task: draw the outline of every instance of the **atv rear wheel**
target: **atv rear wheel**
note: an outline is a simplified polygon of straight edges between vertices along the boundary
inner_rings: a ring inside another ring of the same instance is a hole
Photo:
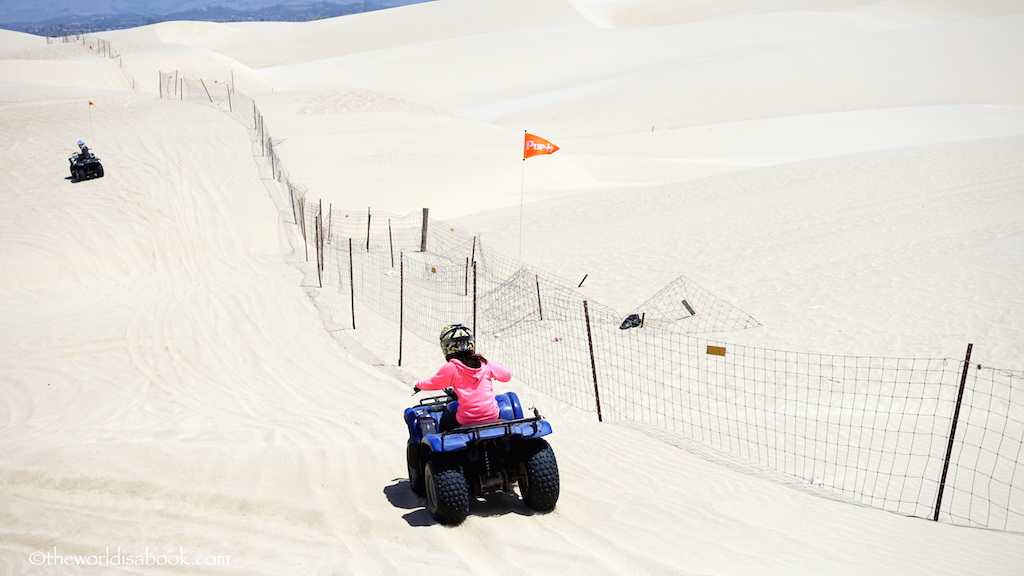
[[[424,459],[425,455],[423,446],[419,444],[415,444],[410,441],[407,444],[407,462],[408,476],[412,491],[419,496],[425,496],[426,492],[424,476]]]
[[[538,438],[522,443],[520,457],[520,477],[519,484],[521,495],[525,503],[530,509],[540,512],[547,512],[554,509],[560,494],[560,481],[557,463],[554,452],[548,443],[542,438]]]
[[[427,509],[435,521],[443,525],[454,526],[463,522],[469,513],[470,495],[470,488],[461,465],[448,458],[435,454],[429,458],[425,468],[424,479],[427,503]]]

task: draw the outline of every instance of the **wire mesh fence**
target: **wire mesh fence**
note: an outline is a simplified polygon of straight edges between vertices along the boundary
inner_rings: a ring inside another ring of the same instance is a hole
[[[1002,530],[1024,531],[1024,372],[994,368],[964,360],[824,355],[727,344],[706,336],[760,325],[754,318],[681,276],[631,313],[640,321],[584,298],[569,282],[498,253],[470,234],[417,213],[399,215],[369,211],[345,211],[307,199],[305,191],[289,182],[253,100],[230,91],[218,100],[211,91],[199,92],[177,72],[179,91],[163,90],[164,97],[183,97],[214,103],[252,130],[255,154],[268,160],[262,169],[281,184],[319,286],[337,289],[355,300],[412,334],[432,341],[439,326],[459,321],[474,328],[481,345],[539,391],[611,421],[666,430],[729,457],[792,477],[842,498],[905,515]],[[324,320],[334,329],[354,329],[339,315]]]
[[[46,41],[48,45],[59,44],[80,44],[99,56],[114,60],[118,63],[119,68],[133,90],[136,89],[135,77],[125,68],[123,59],[120,53],[114,49],[113,45],[108,41],[98,37],[84,34],[72,34],[55,37],[47,36]]]

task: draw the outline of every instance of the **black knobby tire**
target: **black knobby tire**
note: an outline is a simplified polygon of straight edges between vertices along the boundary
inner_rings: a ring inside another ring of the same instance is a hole
[[[560,494],[560,481],[557,462],[554,452],[550,445],[543,439],[538,438],[524,442],[521,447],[520,458],[520,479],[519,484],[521,495],[525,503],[530,509],[540,512],[547,512],[554,509]]]
[[[417,443],[415,444],[410,441],[407,444],[407,465],[409,481],[413,492],[419,496],[426,496],[424,476],[424,449],[422,445]]]
[[[424,479],[428,511],[437,523],[448,526],[454,526],[463,522],[468,515],[470,502],[470,489],[462,467],[452,459],[441,454],[433,454],[428,460],[425,468]]]
[[[102,165],[98,164],[97,163],[94,173],[96,178],[100,178],[104,176],[104,173]]]

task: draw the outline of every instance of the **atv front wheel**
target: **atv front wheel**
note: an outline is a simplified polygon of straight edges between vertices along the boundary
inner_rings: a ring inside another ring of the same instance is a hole
[[[554,509],[560,494],[560,481],[557,463],[554,452],[548,443],[541,438],[526,441],[521,447],[520,462],[520,476],[519,485],[522,497],[525,503],[530,509],[540,512],[547,512]]]
[[[425,468],[424,479],[427,503],[427,509],[435,521],[443,525],[454,526],[463,522],[469,513],[470,491],[462,466],[447,458],[434,454],[429,459]]]

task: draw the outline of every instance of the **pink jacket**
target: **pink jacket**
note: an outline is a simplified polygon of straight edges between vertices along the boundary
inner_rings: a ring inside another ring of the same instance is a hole
[[[416,386],[422,390],[439,390],[449,387],[454,388],[459,398],[459,407],[455,418],[463,425],[495,421],[499,419],[499,410],[493,389],[492,378],[507,383],[511,378],[511,373],[505,366],[489,361],[483,363],[480,368],[474,369],[467,366],[457,359],[452,359],[440,368],[433,377],[417,382]]]

